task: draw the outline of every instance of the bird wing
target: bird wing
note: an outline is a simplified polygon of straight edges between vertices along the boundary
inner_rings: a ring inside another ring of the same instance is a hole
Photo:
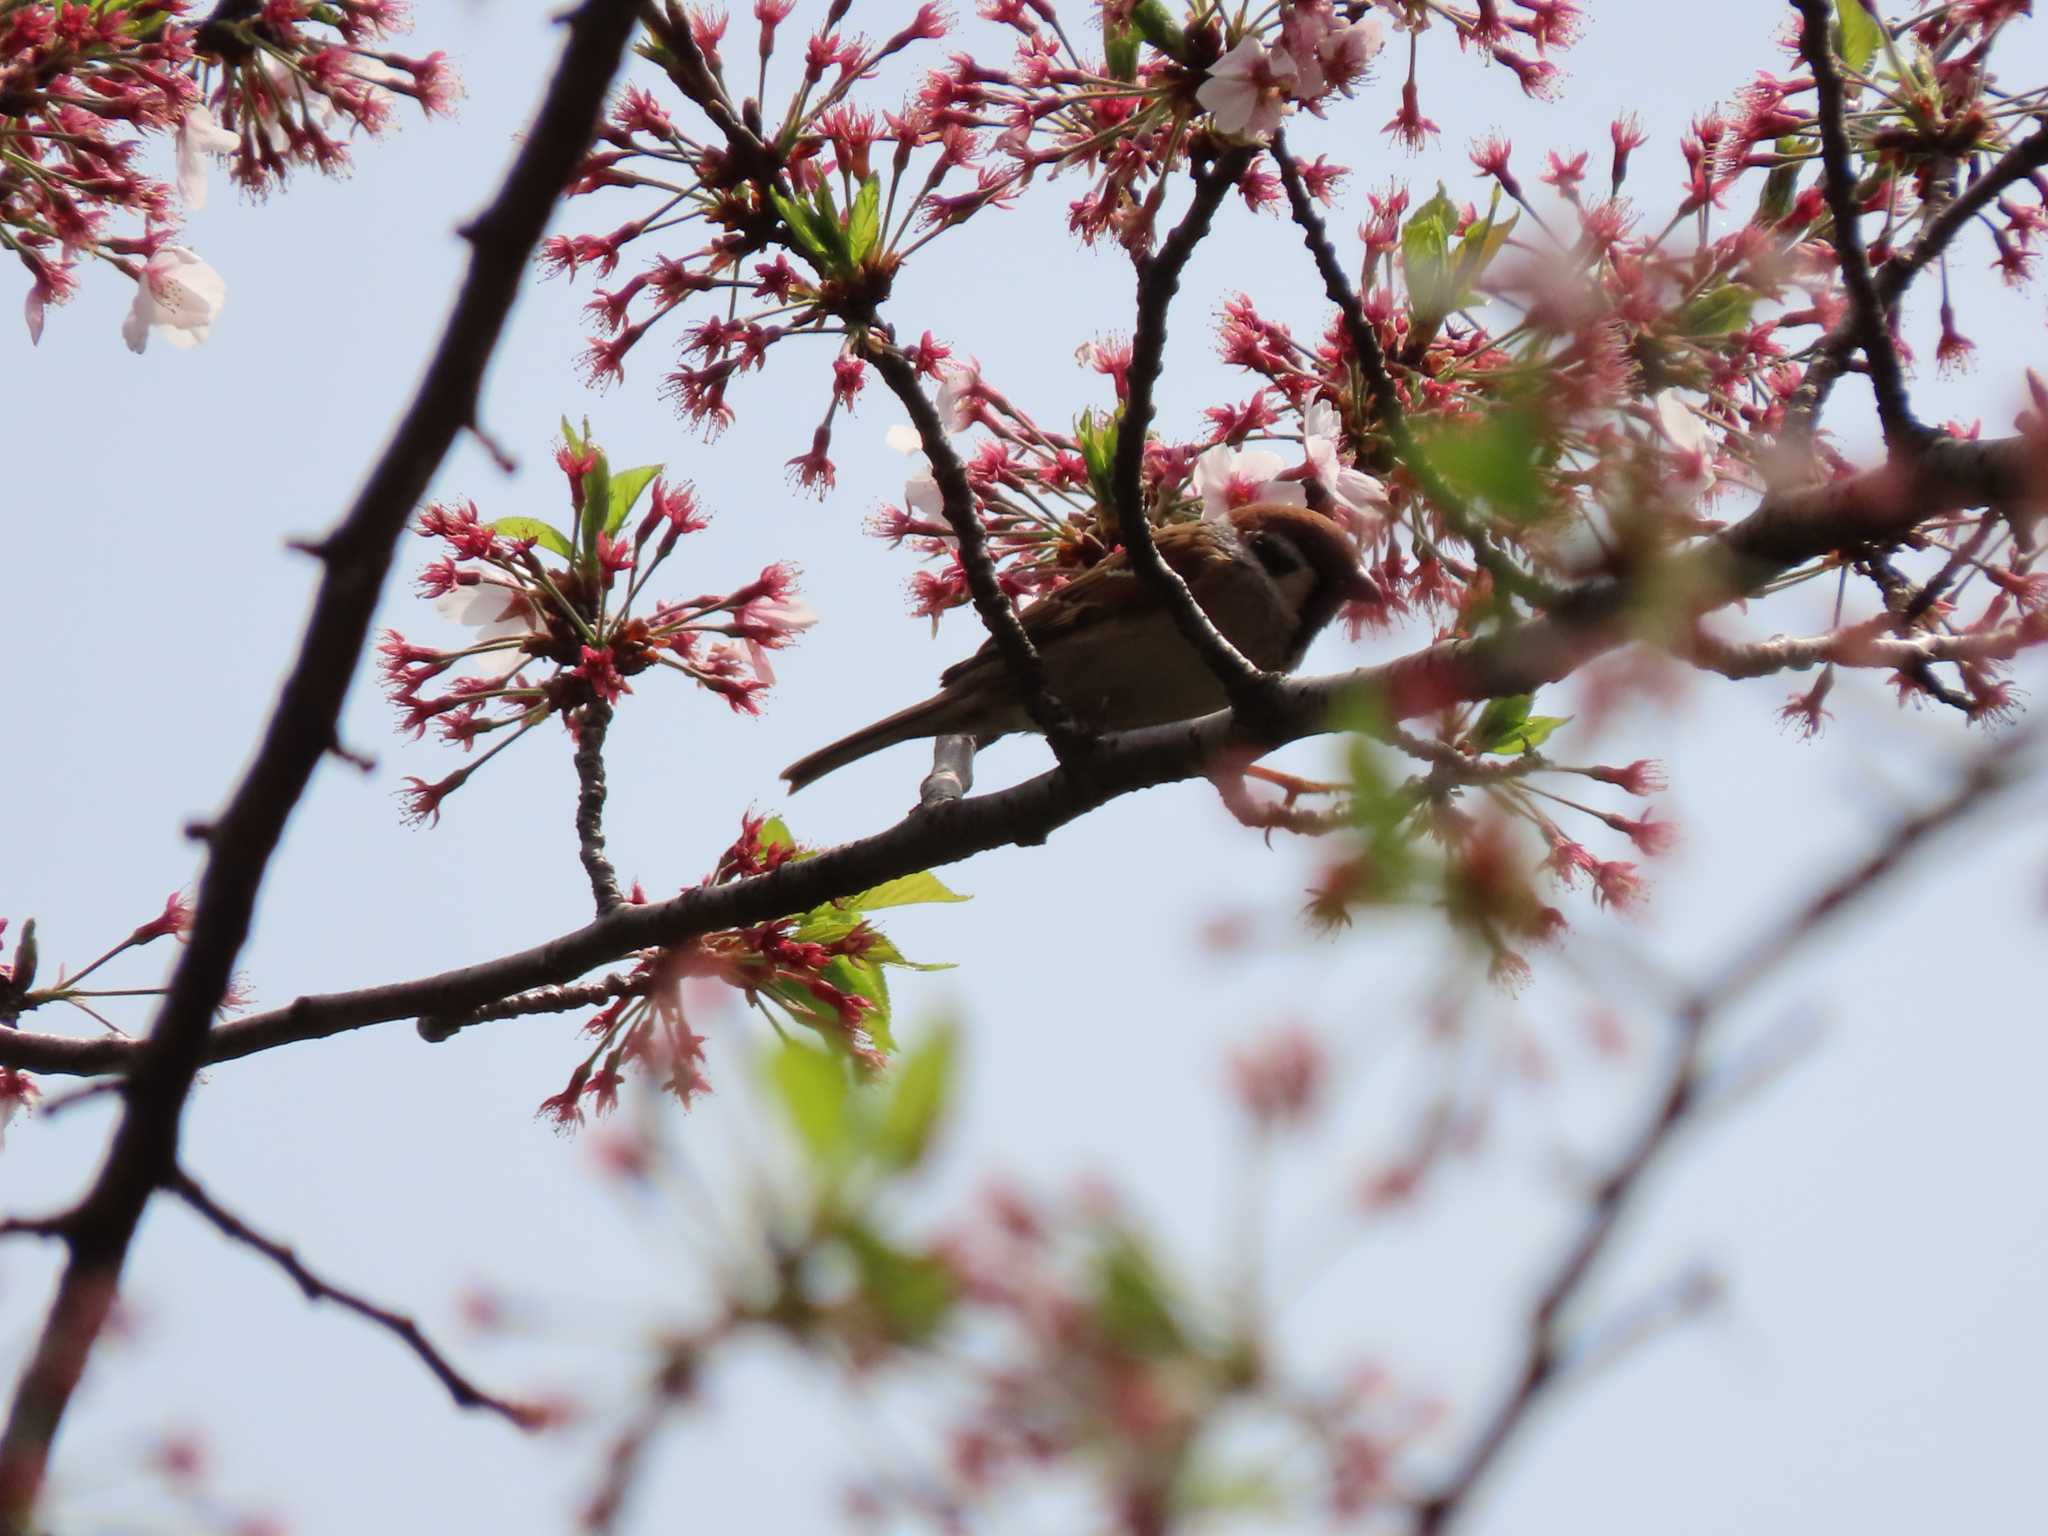
[[[1118,550],[1023,610],[1018,617],[1034,646],[1042,651],[1122,610],[1127,612],[1134,605],[1152,606],[1152,598],[1141,587],[1122,550]],[[1169,566],[1186,580],[1196,579],[1200,568],[1199,536],[1192,531],[1209,525],[1173,524],[1174,531],[1189,530],[1186,534],[1156,541]],[[973,654],[947,668],[941,675],[941,687],[950,687],[961,678],[985,666],[1001,666],[999,649],[991,636]]]

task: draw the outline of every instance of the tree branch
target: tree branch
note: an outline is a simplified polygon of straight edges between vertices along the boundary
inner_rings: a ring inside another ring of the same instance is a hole
[[[958,540],[959,556],[974,606],[1018,689],[1030,716],[1063,764],[1086,751],[1087,736],[1049,686],[1042,660],[1008,595],[1002,590],[965,469],[908,358],[887,339],[876,333],[869,355],[882,379],[910,415],[941,493],[943,515]],[[864,318],[872,328],[880,325],[872,308]]]
[[[1943,254],[1965,227],[2006,189],[2048,165],[2048,125],[2043,125],[2013,148],[1932,219],[1907,251],[1892,256],[1874,276],[1878,295],[1889,315],[1914,279]],[[1810,421],[1819,410],[1857,340],[1858,322],[1853,313],[1831,330],[1822,342],[1802,388],[1801,419]]]
[[[2016,781],[2032,733],[2019,733],[1978,755],[1948,799],[1899,825],[1883,847],[1841,875],[1785,919],[1762,932],[1721,974],[1692,993],[1678,1008],[1675,1055],[1649,1119],[1597,1187],[1583,1223],[1537,1293],[1520,1367],[1505,1395],[1442,1488],[1416,1507],[1416,1536],[1437,1536],[1465,1512],[1472,1496],[1544,1400],[1573,1375],[1575,1363],[1564,1323],[1611,1244],[1624,1216],[1639,1203],[1650,1174],[1663,1159],[1697,1107],[1704,1074],[1704,1049],[1711,1025],[1817,933],[1881,885],[1927,843]]]
[[[578,733],[574,758],[579,784],[575,821],[581,860],[588,876],[599,916],[622,904],[625,899],[616,871],[608,858],[602,820],[607,791],[603,747],[612,715],[611,707],[600,699],[583,706],[577,717]]]
[[[1135,325],[1125,399],[1112,471],[1116,532],[1132,568],[1163,603],[1180,632],[1219,681],[1235,709],[1250,712],[1264,707],[1272,682],[1219,631],[1196,602],[1185,581],[1158,552],[1144,502],[1142,475],[1145,445],[1154,410],[1154,389],[1162,369],[1169,311],[1186,264],[1211,225],[1218,207],[1257,151],[1243,145],[1224,150],[1206,171],[1195,173],[1191,206],[1155,255],[1135,257],[1138,273]]]
[[[327,749],[398,538],[454,438],[474,418],[482,377],[556,198],[579,164],[636,21],[633,0],[585,0],[568,16],[569,40],[543,104],[495,201],[463,232],[472,245],[469,269],[434,357],[399,428],[344,521],[318,546],[325,570],[299,653],[251,766],[213,828],[193,926],[149,1037],[135,1049],[130,1090],[106,1160],[65,1235],[69,1256],[40,1336],[17,1384],[0,1447],[0,1534],[19,1536],[28,1528],[44,1478],[50,1447],[114,1299],[134,1232],[152,1193],[175,1171],[183,1103],[208,1048],[211,1025],[248,932],[263,875],[288,818]]]
[[[1828,32],[1833,7],[1828,0],[1793,0],[1803,19],[1800,49],[1814,74],[1826,196],[1833,224],[1833,240],[1851,306],[1852,340],[1866,357],[1885,443],[1895,455],[1916,450],[1929,434],[1911,412],[1885,306],[1873,281],[1862,237],[1845,120],[1845,92]]]
[[[1752,515],[1664,565],[1573,589],[1546,614],[1485,638],[1447,640],[1383,664],[1338,674],[1277,680],[1270,715],[1255,727],[1228,710],[1197,720],[1104,736],[1093,747],[1085,776],[1057,768],[1007,790],[922,809],[882,832],[730,884],[692,889],[664,902],[624,906],[588,925],[523,951],[411,981],[298,999],[284,1007],[217,1027],[204,1041],[204,1061],[221,1062],[382,1022],[416,1017],[432,1039],[447,1023],[521,992],[563,984],[636,951],[787,915],[895,878],[1014,843],[1031,843],[1125,793],[1197,776],[1232,749],[1266,748],[1329,732],[1338,708],[1364,694],[1377,694],[1389,719],[1413,718],[1454,704],[1524,693],[1565,678],[1591,658],[1634,638],[1644,593],[1684,593],[1687,611],[1658,616],[1667,629],[1752,594],[1788,569],[1840,550],[1895,541],[1919,521],[1965,508],[2015,503],[2037,473],[2037,449],[2018,437],[1991,441],[1937,440],[1912,463],[1767,497]],[[61,1076],[132,1071],[140,1049],[135,1043],[0,1030],[0,1065]]]
[[[1281,132],[1275,134],[1272,150],[1295,221],[1322,278],[1328,298],[1339,309],[1351,347],[1372,397],[1375,417],[1391,441],[1395,457],[1417,485],[1427,503],[1472,550],[1477,563],[1492,576],[1499,590],[1544,608],[1561,596],[1560,590],[1532,574],[1500,549],[1461,496],[1442,479],[1416,442],[1382,347],[1342,266]]]
[[[190,1175],[178,1169],[164,1186],[226,1237],[261,1254],[282,1269],[310,1301],[331,1301],[391,1333],[410,1349],[446,1389],[458,1407],[492,1412],[523,1429],[535,1428],[541,1421],[539,1410],[487,1393],[464,1376],[425,1336],[411,1317],[391,1311],[320,1278],[308,1269],[292,1247],[262,1235],[219,1205]]]

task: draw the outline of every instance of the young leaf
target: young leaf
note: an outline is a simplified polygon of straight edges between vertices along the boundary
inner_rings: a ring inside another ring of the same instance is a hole
[[[1737,283],[1726,283],[1700,294],[1684,306],[1678,317],[1678,333],[1690,337],[1711,337],[1725,335],[1748,324],[1758,296],[1754,290]]]
[[[874,254],[880,237],[880,185],[878,176],[869,175],[863,181],[848,215],[847,240],[852,264],[857,266]]]
[[[1130,13],[1132,24],[1145,41],[1177,62],[1186,64],[1188,51],[1186,34],[1180,23],[1175,20],[1160,0],[1139,0]]]
[[[664,466],[657,464],[616,472],[611,476],[609,488],[609,508],[604,531],[615,535],[626,521],[638,500],[651,482],[661,471]]]
[[[583,479],[583,505],[577,525],[582,554],[585,560],[595,562],[596,537],[610,513],[610,474],[607,456],[601,451],[596,451],[592,466]],[[587,452],[591,444],[586,433],[585,443]]]
[[[560,426],[565,444],[572,455],[581,455],[583,444],[567,417],[563,416],[560,420]]]
[[[1165,1283],[1146,1251],[1129,1234],[1117,1233],[1101,1255],[1096,1276],[1096,1320],[1103,1333],[1117,1346],[1135,1355],[1161,1355],[1179,1352],[1184,1336],[1170,1302]]]
[[[965,902],[971,898],[952,891],[928,870],[890,880],[846,899],[845,905],[857,911],[869,911],[910,904]]]
[[[1572,717],[1548,717],[1531,715],[1496,744],[1485,750],[1496,755],[1520,755],[1535,750],[1557,730],[1569,722]]]
[[[814,225],[815,214],[807,204],[790,198],[778,190],[771,190],[770,197],[776,211],[790,231],[791,241],[801,255],[821,273],[828,272],[830,262],[828,246]]]
[[[1440,184],[1438,192],[1412,215],[1402,233],[1403,266],[1412,309],[1422,333],[1433,331],[1437,323],[1455,307],[1455,287],[1449,257],[1451,235],[1459,215]]]
[[[897,1249],[863,1224],[849,1222],[840,1228],[839,1237],[854,1260],[862,1294],[893,1341],[912,1344],[924,1341],[945,1321],[958,1292],[953,1269],[940,1259]]]
[[[508,516],[497,519],[489,525],[494,532],[515,540],[533,539],[542,547],[566,559],[573,558],[572,548],[566,535],[552,525],[540,519],[516,516]]]
[[[1525,694],[1495,698],[1489,701],[1467,736],[1469,746],[1481,752],[1494,751],[1524,726],[1530,717],[1533,695]]]
[[[896,1071],[876,1141],[876,1149],[884,1163],[891,1168],[908,1168],[918,1164],[927,1149],[932,1133],[946,1105],[952,1084],[957,1034],[949,1023],[939,1027],[905,1055]]]
[[[1866,69],[1882,41],[1881,24],[1861,0],[1836,0],[1842,57],[1851,69],[1861,73]]]
[[[772,1084],[790,1124],[816,1163],[829,1168],[841,1161],[848,1147],[852,1122],[848,1113],[850,1089],[842,1062],[829,1053],[791,1043],[772,1055],[769,1064]]]

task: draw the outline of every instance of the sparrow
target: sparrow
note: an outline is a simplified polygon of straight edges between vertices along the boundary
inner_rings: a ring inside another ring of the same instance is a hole
[[[1348,600],[1377,598],[1379,589],[1359,566],[1353,544],[1335,521],[1297,505],[1267,503],[1234,509],[1225,517],[1172,524],[1155,531],[1155,545],[1220,633],[1261,671],[1292,671],[1310,643]],[[1125,730],[1203,716],[1226,707],[1226,693],[1206,663],[1181,634],[1168,611],[1119,550],[1020,613],[1021,623],[1043,659],[1048,685],[1082,725],[1096,731]],[[781,772],[793,792],[856,760],[905,740],[965,734],[982,746],[1004,734],[1036,729],[993,639],[941,675],[939,692],[802,758]]]

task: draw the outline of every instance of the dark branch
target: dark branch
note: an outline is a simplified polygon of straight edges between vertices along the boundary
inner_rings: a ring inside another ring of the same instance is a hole
[[[535,1428],[541,1419],[537,1409],[495,1396],[472,1384],[424,1335],[412,1318],[384,1308],[319,1277],[308,1269],[293,1248],[256,1232],[238,1217],[221,1207],[203,1187],[181,1170],[174,1173],[164,1186],[230,1240],[248,1247],[275,1263],[299,1288],[309,1301],[331,1301],[393,1334],[412,1351],[446,1389],[458,1407],[493,1412],[521,1428]]]
[[[568,17],[569,39],[553,82],[498,197],[464,232],[472,246],[469,268],[435,355],[398,430],[344,520],[323,542],[324,572],[305,636],[254,761],[213,829],[193,927],[149,1037],[135,1049],[131,1085],[107,1158],[67,1232],[68,1260],[39,1339],[19,1380],[0,1447],[0,1534],[15,1536],[29,1525],[56,1432],[115,1296],[134,1231],[153,1192],[175,1171],[183,1102],[208,1049],[211,1026],[249,929],[261,880],[286,823],[329,745],[399,536],[455,436],[474,419],[482,377],[557,196],[579,164],[636,21],[632,0],[585,0]]]
[[[1470,1498],[1541,1403],[1576,1373],[1565,1322],[1628,1212],[1639,1203],[1650,1176],[1685,1127],[1701,1096],[1705,1045],[1711,1025],[1821,930],[1881,885],[1924,845],[2016,781],[2029,736],[2016,734],[1975,758],[1957,789],[1942,803],[1902,823],[1880,849],[1830,883],[1787,918],[1772,925],[1716,977],[1688,996],[1678,1008],[1675,1055],[1647,1123],[1597,1186],[1580,1230],[1542,1284],[1533,1309],[1521,1366],[1507,1392],[1443,1487],[1417,1507],[1417,1536],[1444,1532],[1469,1506]]]
[[[1913,452],[1929,434],[1911,412],[1885,306],[1872,277],[1860,229],[1861,211],[1858,205],[1845,120],[1845,92],[1828,32],[1833,7],[1828,0],[1793,0],[1803,18],[1801,50],[1815,77],[1818,125],[1821,136],[1825,194],[1833,225],[1832,239],[1851,306],[1852,339],[1866,358],[1885,443],[1895,455]]]
[[[1924,519],[1969,507],[2017,503],[2034,473],[2036,451],[2025,439],[1984,442],[1938,439],[1912,464],[1768,497],[1752,515],[1665,566],[1576,588],[1547,614],[1486,638],[1447,640],[1381,665],[1325,676],[1279,680],[1271,713],[1254,728],[1228,711],[1193,721],[1106,736],[1093,747],[1085,776],[1057,768],[1008,790],[919,810],[891,828],[760,876],[686,892],[665,902],[624,906],[587,926],[522,951],[422,979],[300,999],[282,1008],[217,1027],[206,1042],[205,1060],[220,1062],[397,1018],[457,1018],[524,991],[559,985],[636,951],[790,914],[893,878],[1015,843],[1031,843],[1124,793],[1200,775],[1229,751],[1272,746],[1327,732],[1342,705],[1376,691],[1391,719],[1413,718],[1459,703],[1530,692],[1566,677],[1594,656],[1638,637],[1637,607],[1645,592],[1687,593],[1691,612],[1659,616],[1667,632],[1685,633],[1687,620],[1752,594],[1785,571],[1834,552],[1893,542]],[[55,1075],[133,1071],[134,1043],[0,1030],[0,1065]]]
[[[1187,262],[1210,227],[1219,206],[1257,151],[1252,147],[1227,148],[1206,170],[1195,174],[1191,206],[1156,254],[1136,257],[1138,275],[1135,325],[1126,394],[1112,471],[1114,506],[1103,510],[1113,515],[1118,537],[1134,570],[1166,607],[1179,630],[1218,679],[1235,709],[1252,712],[1264,706],[1272,682],[1212,625],[1183,580],[1158,552],[1144,502],[1142,474],[1145,445],[1154,412],[1154,389],[1162,368],[1169,311]]]
[[[1498,589],[1541,607],[1559,599],[1560,591],[1532,574],[1500,549],[1463,498],[1442,479],[1416,442],[1382,346],[1337,255],[1282,133],[1276,133],[1272,150],[1298,228],[1322,278],[1327,296],[1340,312],[1352,350],[1371,395],[1375,418],[1390,440],[1396,458],[1446,525],[1472,549],[1476,562],[1492,576]]]
[[[1890,258],[1875,276],[1878,294],[1889,315],[1912,282],[1948,249],[1964,228],[2009,187],[2048,165],[2048,126],[2040,126],[1948,204],[1924,228],[1909,249]],[[1801,403],[1802,419],[1809,420],[1817,413],[1856,343],[1858,320],[1852,313],[1826,335],[1804,383]]]
[[[943,514],[958,540],[960,559],[974,607],[994,641],[1034,723],[1047,738],[1056,756],[1064,763],[1086,749],[1084,734],[1047,683],[1044,665],[1009,596],[1002,590],[966,472],[908,357],[877,332],[869,354],[880,376],[909,414],[931,466],[941,495]],[[879,325],[871,310],[866,319],[871,326]]]
[[[602,821],[607,789],[603,747],[613,711],[599,699],[583,707],[577,717],[578,736],[574,758],[579,784],[575,821],[581,859],[588,877],[599,916],[620,905],[625,900],[616,871],[607,856]]]

